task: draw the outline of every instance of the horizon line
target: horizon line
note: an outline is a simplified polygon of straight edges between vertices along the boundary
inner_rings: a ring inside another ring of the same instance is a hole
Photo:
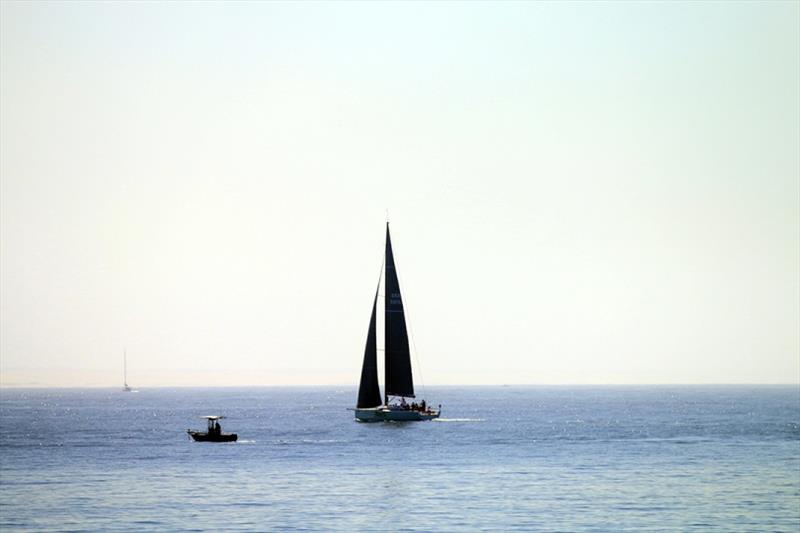
[[[702,386],[791,386],[800,388],[800,382],[708,382],[702,383],[668,382],[656,383],[650,383],[507,383],[437,384],[429,385],[425,387],[443,387],[447,388],[460,387],[468,388],[479,387],[643,387],[654,387],[677,386],[685,387]],[[230,388],[334,388],[342,387],[357,389],[358,384],[292,384],[206,385],[157,385],[131,386],[132,390],[149,389]],[[30,384],[0,384],[0,390],[9,389],[115,389],[124,390],[120,387],[108,385],[52,385]]]

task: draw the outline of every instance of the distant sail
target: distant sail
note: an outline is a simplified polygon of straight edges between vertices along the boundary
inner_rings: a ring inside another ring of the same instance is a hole
[[[385,259],[386,263],[385,296],[385,381],[386,395],[409,397],[414,397],[414,390],[408,338],[403,305],[392,250],[388,224],[387,222]]]
[[[362,367],[357,407],[360,408],[367,408],[376,407],[381,405],[381,397],[378,380],[377,356],[376,325],[377,290],[376,291],[370,322]]]
[[[123,389],[124,392],[131,392],[132,390],[128,384],[127,383],[127,354],[126,349],[124,349],[123,362],[124,363],[123,370],[123,380],[124,384]]]

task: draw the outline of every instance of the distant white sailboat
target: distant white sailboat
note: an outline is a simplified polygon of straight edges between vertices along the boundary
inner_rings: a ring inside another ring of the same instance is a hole
[[[434,419],[440,417],[441,405],[437,410],[430,407],[423,401],[409,405],[405,398],[415,398],[407,329],[403,304],[393,255],[388,223],[387,221],[385,251],[385,280],[384,284],[385,298],[384,342],[385,372],[384,391],[385,395],[382,400],[378,380],[377,355],[377,334],[376,317],[378,288],[374,300],[362,368],[357,406],[354,410],[356,420],[363,422],[396,421],[418,421]],[[395,397],[394,403],[390,403],[390,397]]]
[[[123,378],[124,383],[123,390],[125,392],[132,392],[132,388],[127,384],[127,363],[126,350],[124,350],[123,361],[123,373],[124,371]]]

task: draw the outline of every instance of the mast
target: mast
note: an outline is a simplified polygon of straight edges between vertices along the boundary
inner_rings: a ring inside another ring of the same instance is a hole
[[[124,388],[128,388],[127,379],[127,368],[126,349],[124,349]]]
[[[390,395],[408,397],[414,397],[414,391],[408,337],[401,294],[393,256],[388,221],[386,231],[385,266],[385,362],[385,405],[388,405],[388,399]]]

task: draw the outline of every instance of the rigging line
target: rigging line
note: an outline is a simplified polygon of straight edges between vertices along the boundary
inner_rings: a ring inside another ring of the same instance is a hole
[[[401,288],[401,294],[405,293],[406,297],[404,299],[404,312],[406,319],[405,321],[410,338],[414,354],[414,356],[420,379],[420,383],[423,394],[423,399],[427,394],[427,393],[422,372],[422,367],[418,355],[414,339],[413,330],[410,319],[408,317],[407,292],[402,290],[405,285],[401,278],[398,267],[396,269],[397,262],[395,259],[395,273],[398,278],[398,282]],[[397,255],[396,254],[393,249],[393,255]]]
[[[376,297],[382,296],[380,294],[380,286],[383,275],[383,272],[385,260],[385,253],[382,257],[381,266],[379,272],[378,282],[376,288]]]

